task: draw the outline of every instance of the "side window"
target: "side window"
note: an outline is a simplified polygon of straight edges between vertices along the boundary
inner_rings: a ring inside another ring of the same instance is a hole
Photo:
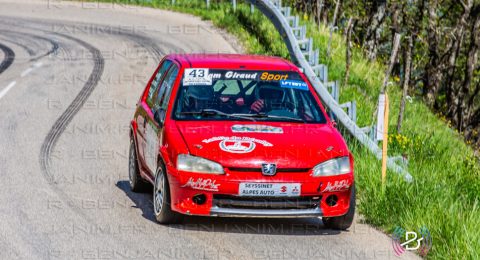
[[[171,69],[169,71],[165,77],[165,78],[160,88],[160,91],[157,97],[156,103],[156,107],[163,108],[161,109],[166,110],[168,108],[168,104],[173,87],[175,80],[177,77],[179,69],[176,65],[172,65]]]
[[[163,76],[167,70],[170,66],[172,62],[170,60],[166,60],[161,66],[161,67],[153,80],[149,89],[149,91],[147,99],[147,103],[151,108],[153,105],[153,99],[154,95],[157,91]]]

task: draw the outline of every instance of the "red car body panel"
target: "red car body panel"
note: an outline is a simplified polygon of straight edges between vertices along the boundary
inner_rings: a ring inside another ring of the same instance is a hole
[[[153,112],[146,101],[150,86],[161,66],[159,65],[146,87],[138,103],[134,118],[131,123],[131,134],[136,144],[141,176],[153,184],[155,172],[148,168],[148,157],[145,152],[147,148],[146,127],[149,124],[160,129],[157,133],[158,143],[158,151],[156,161],[163,163],[166,169],[170,188],[172,210],[185,214],[198,215],[213,215],[211,211],[214,203],[214,195],[238,196],[240,183],[301,183],[300,197],[311,197],[319,200],[322,216],[330,217],[344,215],[348,211],[350,202],[350,193],[354,183],[353,159],[344,140],[328,117],[319,97],[303,73],[293,64],[280,58],[242,55],[207,55],[203,54],[179,55],[167,55],[160,64],[167,59],[177,66],[179,71],[172,90],[163,126],[155,122]],[[257,122],[228,120],[220,121],[182,121],[173,119],[172,112],[181,79],[185,68],[198,68],[277,71],[289,71],[299,73],[318,103],[327,120],[327,124],[292,123],[280,122]],[[186,172],[177,170],[176,163],[178,154],[188,154],[204,158],[221,164],[224,168],[225,173],[220,175]],[[313,167],[330,159],[344,156],[350,157],[351,172],[342,175],[319,177],[312,176]],[[256,140],[256,149],[248,153],[228,153],[219,148],[220,138],[248,138]],[[283,133],[239,133],[232,130],[234,125],[266,125],[283,129]],[[259,168],[262,162],[275,163],[278,170],[274,176],[263,176]],[[205,194],[206,202],[200,206],[191,199],[197,194]],[[334,193],[338,199],[335,206],[329,206],[325,199]],[[192,181],[214,184],[207,187],[191,185]],[[346,184],[343,189],[328,189],[339,183]],[[263,145],[262,141],[272,145]]]

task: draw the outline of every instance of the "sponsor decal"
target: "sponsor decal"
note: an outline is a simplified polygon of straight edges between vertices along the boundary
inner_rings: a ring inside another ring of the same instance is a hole
[[[246,80],[248,79],[253,80],[257,78],[258,72],[251,73],[245,72],[241,72],[227,71],[225,74],[225,79],[233,79]]]
[[[299,196],[301,192],[301,185],[298,183],[240,183],[239,188],[239,196],[258,197],[283,197],[285,196],[290,197],[295,196]]]
[[[219,137],[214,137],[207,139],[202,140],[203,143],[209,143],[219,141],[219,146],[221,150],[232,153],[248,153],[254,150],[257,144],[262,144],[263,146],[270,147],[274,145],[264,140],[260,140],[255,138],[247,137],[241,137],[233,136],[229,137],[221,136],[217,136]]]
[[[210,74],[209,76],[209,69],[205,68],[192,68],[194,69],[188,68],[190,69],[185,69],[183,81],[183,85],[185,86],[196,85],[212,85],[212,78]]]
[[[308,91],[309,90],[308,87],[307,83],[297,80],[281,80],[280,82],[280,86],[283,88],[296,89]]]
[[[288,74],[281,74],[275,73],[263,72],[260,77],[260,80],[265,81],[274,81],[287,80],[288,78]]]
[[[333,183],[329,181],[326,186],[323,190],[322,193],[325,192],[335,192],[342,191],[346,190],[350,188],[351,184],[348,180],[343,180],[339,181],[336,181]]]
[[[424,226],[420,228],[418,232],[412,231],[407,231],[402,228],[397,226],[394,231],[392,238],[392,245],[396,256],[400,256],[407,251],[417,251],[420,256],[425,257],[432,246],[432,238],[430,233],[428,229]]]
[[[266,125],[233,125],[232,128],[232,132],[237,133],[279,133],[279,134],[283,133],[283,128],[279,127],[275,127]]]
[[[299,186],[294,186],[292,190],[292,194],[297,195],[301,194],[300,193]]]
[[[273,81],[277,82],[282,81],[289,81],[286,83],[286,87],[297,87],[304,88],[303,83],[305,83],[294,74],[289,75],[289,72],[275,71],[265,71],[243,70],[222,70],[203,68],[187,68],[184,73],[183,80],[183,86],[194,85],[213,85],[213,80],[217,80],[221,79],[226,80],[245,80],[268,81]],[[290,78],[292,75],[296,80],[292,81]]]
[[[188,187],[193,189],[209,191],[216,191],[220,190],[217,188],[221,185],[219,184],[215,184],[216,180],[199,178],[195,180],[191,177],[189,179],[182,187]]]

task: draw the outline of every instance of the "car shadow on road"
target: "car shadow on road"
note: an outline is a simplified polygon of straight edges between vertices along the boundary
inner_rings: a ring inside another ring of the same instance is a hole
[[[212,217],[184,216],[183,220],[181,224],[172,224],[167,226],[170,228],[193,232],[210,232],[255,234],[266,235],[293,235],[297,236],[322,235],[336,235],[342,232],[337,230],[333,230],[325,228],[320,218],[220,218]],[[136,207],[142,210],[142,216],[151,222],[156,222],[153,211],[152,193],[135,193],[130,190],[128,181],[118,181],[116,186],[123,191],[134,202]]]
[[[153,213],[152,191],[148,191],[144,193],[138,193],[131,191],[129,183],[129,181],[118,181],[116,184],[117,188],[121,190],[135,203],[134,207],[140,209],[142,212],[142,216],[146,219],[156,223],[155,217]]]

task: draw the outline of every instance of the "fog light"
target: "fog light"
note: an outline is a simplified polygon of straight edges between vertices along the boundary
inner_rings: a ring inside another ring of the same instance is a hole
[[[326,200],[327,205],[333,207],[331,206],[335,206],[337,205],[338,197],[335,195],[331,195],[327,197]]]
[[[199,205],[203,205],[206,201],[206,195],[202,194],[198,194],[198,195],[193,196],[192,200],[195,204]]]

